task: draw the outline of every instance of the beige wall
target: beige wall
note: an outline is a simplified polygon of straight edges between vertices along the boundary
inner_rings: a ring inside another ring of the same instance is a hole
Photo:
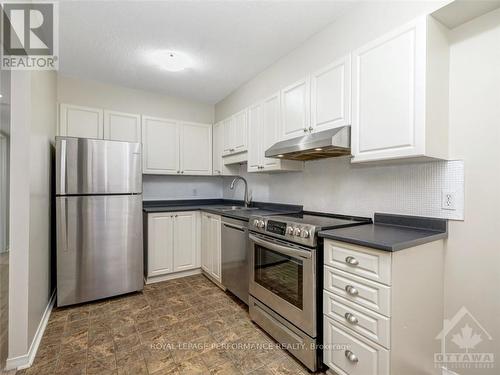
[[[484,327],[493,338],[490,343],[483,333],[484,345],[483,350],[495,353],[497,364],[496,369],[467,370],[457,369],[460,374],[498,374],[500,365],[500,203],[498,196],[500,189],[500,8],[463,25],[453,30],[451,34],[450,67],[450,157],[464,159],[465,163],[465,222],[450,222],[450,234],[447,246],[445,270],[445,317],[450,318],[464,305]]]
[[[28,324],[28,341],[32,340],[51,295],[54,285],[51,285],[51,269],[50,265],[51,253],[51,202],[53,198],[51,190],[51,177],[54,172],[51,158],[55,156],[54,139],[56,134],[57,112],[56,101],[57,95],[56,72],[32,72],[31,77],[31,121],[29,150],[30,148],[30,223],[29,254],[29,301]]]
[[[58,102],[114,110],[118,111],[135,113],[152,116],[170,118],[189,121],[209,123],[213,123],[214,113],[214,106],[212,105],[159,94],[92,81],[58,75]]]
[[[27,72],[17,71],[12,73],[11,161],[10,202],[10,241],[11,241],[9,282],[10,286],[9,301],[9,353],[8,366],[16,365],[20,362],[25,362],[36,332],[52,293],[50,261],[51,244],[50,240],[51,222],[50,209],[51,199],[51,150],[56,130],[56,99],[57,81],[55,72]]]

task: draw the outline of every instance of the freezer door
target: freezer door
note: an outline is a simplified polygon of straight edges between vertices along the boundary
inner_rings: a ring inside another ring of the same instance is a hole
[[[135,291],[142,290],[143,286],[143,243],[142,220],[142,195],[111,195],[109,196],[69,196],[56,198],[57,222],[57,305],[61,306],[84,302]]]
[[[142,193],[141,144],[137,143],[66,137],[56,137],[56,195],[104,194],[119,194]]]

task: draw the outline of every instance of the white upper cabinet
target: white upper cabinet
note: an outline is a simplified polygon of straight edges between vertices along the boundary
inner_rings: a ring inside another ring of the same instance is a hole
[[[404,158],[435,158],[446,159],[448,146],[448,63],[449,48],[445,28],[431,17],[423,17],[377,39],[353,52],[353,98],[352,143],[353,162],[371,161]]]
[[[223,162],[224,144],[224,122],[222,121],[214,124],[212,132],[213,133],[212,140],[212,153],[213,165],[212,174],[218,176],[222,176],[235,174],[230,171],[229,167],[225,166]]]
[[[222,121],[224,129],[224,143],[223,154],[226,155],[243,152],[247,150],[247,134],[248,130],[247,123],[247,110],[245,109]]]
[[[248,143],[248,157],[247,168],[249,172],[254,172],[259,171],[263,168],[262,163],[263,134],[262,119],[262,104],[259,103],[250,107],[248,110],[248,132],[249,136]]]
[[[278,93],[264,100],[262,104],[262,138],[260,141],[262,145],[261,156],[261,164],[263,170],[276,170],[280,168],[283,161],[275,158],[265,158],[265,151],[275,143],[279,141],[281,128],[280,119],[280,94]],[[295,165],[301,168],[303,163],[295,162],[290,162],[289,165]]]
[[[351,88],[351,62],[350,55],[341,59],[316,72],[311,75],[311,122],[312,132],[320,131],[350,124]]]
[[[142,124],[143,152],[143,173],[148,174],[176,174],[199,175],[212,175],[212,145],[211,124],[205,124],[181,122],[173,120],[143,116]]]
[[[224,129],[223,122],[219,122],[214,124],[212,134],[212,158],[213,170],[212,168],[213,175],[223,175],[223,158],[222,160],[224,145]]]
[[[226,119],[221,122],[223,129],[223,154],[226,155],[231,153],[235,150],[233,150],[232,140],[233,136],[232,135],[233,128],[232,124],[233,120],[231,117]]]
[[[64,104],[60,104],[59,135],[63,136],[89,138],[103,139],[103,110],[95,108]]]
[[[143,156],[143,173],[148,174],[180,174],[179,134],[179,124],[173,120],[163,119],[143,116],[142,122]]]
[[[283,139],[293,138],[302,135],[310,129],[310,78],[305,78],[285,88],[281,91],[282,135]]]
[[[180,146],[181,157],[180,158],[180,169],[182,174],[199,175],[212,175],[212,127],[210,124],[188,123],[182,123],[180,127],[181,131]]]
[[[231,124],[231,141],[233,152],[242,152],[247,150],[247,135],[248,131],[247,122],[247,109],[241,111],[234,115]]]
[[[140,115],[106,110],[104,110],[104,139],[117,141],[136,142],[141,142],[141,120]]]
[[[249,172],[287,171],[294,171],[303,169],[303,162],[295,161],[281,160],[274,158],[265,158],[265,151],[279,140],[280,130],[280,92],[253,106],[248,109],[249,138],[248,147],[248,160],[247,167]]]

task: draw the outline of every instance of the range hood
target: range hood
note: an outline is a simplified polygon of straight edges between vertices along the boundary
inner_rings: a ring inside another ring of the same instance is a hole
[[[347,155],[351,155],[350,144],[350,125],[340,127],[298,137],[291,139],[278,142],[265,151],[265,157],[303,161]]]

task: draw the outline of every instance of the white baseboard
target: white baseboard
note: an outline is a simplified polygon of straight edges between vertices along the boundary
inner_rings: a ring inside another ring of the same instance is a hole
[[[48,323],[51,312],[55,303],[56,295],[55,289],[44,312],[37,329],[27,354],[16,357],[11,358],[7,358],[6,363],[6,369],[9,370],[15,369],[19,370],[27,368],[31,366],[34,360],[44,333]]]
[[[201,274],[201,268],[197,268],[190,270],[182,271],[164,275],[151,277],[147,278],[146,283],[146,284],[150,284],[165,281],[193,275],[200,274]]]

